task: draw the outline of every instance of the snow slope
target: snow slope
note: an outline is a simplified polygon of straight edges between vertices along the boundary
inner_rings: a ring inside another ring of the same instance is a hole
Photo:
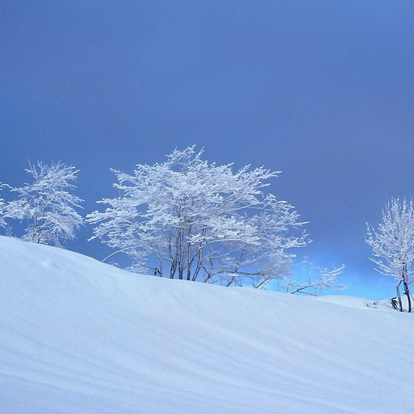
[[[385,306],[367,307],[364,300],[355,298],[322,299],[246,289],[234,289],[134,275],[69,251],[26,243],[10,238],[0,237],[0,267],[1,271],[0,300],[0,413],[11,414],[107,413],[120,414],[279,414],[414,413],[414,315],[397,313]]]

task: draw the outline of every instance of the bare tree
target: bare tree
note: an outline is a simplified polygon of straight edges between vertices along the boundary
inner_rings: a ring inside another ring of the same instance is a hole
[[[382,213],[382,221],[375,230],[371,225],[367,224],[367,232],[366,241],[372,248],[372,260],[377,266],[376,270],[383,274],[391,276],[397,280],[396,289],[400,312],[404,311],[400,291],[400,286],[403,285],[404,293],[407,298],[408,308],[408,312],[412,312],[412,305],[410,291],[410,284],[413,279],[414,253],[414,208],[413,201],[406,201],[406,199],[392,198],[386,205]]]
[[[295,209],[285,201],[278,201],[274,195],[263,193],[270,179],[276,177],[278,173],[261,167],[251,170],[249,165],[234,173],[231,164],[220,166],[202,159],[203,151],[197,152],[193,146],[182,151],[174,150],[163,164],[148,165],[138,164],[132,175],[114,170],[118,181],[113,185],[119,192],[119,197],[98,202],[109,206],[102,212],[96,211],[88,216],[88,221],[96,225],[92,239],[97,238],[116,250],[110,256],[120,253],[126,254],[132,261],[134,268],[140,271],[146,266],[150,273],[157,276],[220,284],[225,286],[240,285],[249,278],[256,287],[272,279],[287,276],[294,255],[294,249],[305,246],[308,242],[306,234],[296,231],[304,225]]]

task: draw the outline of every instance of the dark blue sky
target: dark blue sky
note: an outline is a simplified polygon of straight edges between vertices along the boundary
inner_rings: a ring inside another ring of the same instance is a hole
[[[24,170],[28,160],[61,161],[79,167],[79,194],[85,201],[85,212],[92,211],[96,199],[113,195],[111,167],[131,172],[135,163],[155,163],[176,147],[183,148],[194,143],[206,148],[206,159],[220,163],[235,161],[237,167],[250,163],[284,171],[270,188],[277,196],[294,204],[309,225],[308,230],[314,242],[303,253],[324,265],[347,263],[343,280],[353,285],[347,293],[372,297],[388,297],[394,293],[393,282],[376,273],[368,259],[370,252],[364,241],[365,221],[378,222],[384,202],[392,196],[413,196],[414,114],[414,1],[353,0],[191,1],[22,1],[2,0],[0,4],[0,180],[18,186],[26,180]],[[98,244],[85,242],[91,231],[86,227],[71,248],[99,258],[105,255],[106,249]]]

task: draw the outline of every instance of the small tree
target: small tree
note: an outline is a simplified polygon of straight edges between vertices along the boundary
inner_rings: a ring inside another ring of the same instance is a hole
[[[1,228],[5,228],[6,226],[5,218],[6,214],[6,204],[3,198],[0,197],[0,226]],[[0,183],[0,190],[2,189],[3,185],[3,184]]]
[[[232,172],[232,164],[220,166],[202,159],[203,151],[196,152],[193,146],[182,151],[174,150],[164,163],[152,165],[138,165],[132,175],[114,170],[118,181],[113,185],[120,193],[119,197],[97,202],[108,206],[104,212],[95,211],[88,216],[88,221],[96,225],[92,239],[98,238],[116,251],[109,256],[123,252],[132,260],[134,268],[141,271],[144,266],[157,276],[221,284],[227,286],[240,284],[247,278],[251,280],[254,287],[259,287],[275,278],[280,278],[288,274],[294,254],[291,250],[307,245],[306,234],[294,235],[294,230],[306,224],[299,221],[299,214],[286,201],[278,201],[274,195],[264,194],[263,189],[269,185],[267,181],[278,174],[262,167],[252,170],[247,166],[236,172]]]
[[[62,163],[47,165],[39,161],[36,165],[32,165],[25,171],[33,177],[33,182],[20,188],[11,188],[11,191],[18,194],[18,199],[10,202],[6,208],[6,216],[16,219],[29,221],[25,232],[24,239],[37,243],[46,244],[54,244],[60,246],[60,241],[75,239],[75,231],[82,225],[83,219],[74,208],[80,208],[81,199],[71,193],[76,187],[74,183],[78,172],[73,166],[68,166]]]
[[[382,221],[376,230],[367,223],[367,234],[366,241],[372,248],[373,257],[371,259],[378,267],[376,268],[380,273],[394,277],[398,282],[396,288],[400,310],[402,313],[403,309],[400,290],[402,283],[408,304],[408,312],[412,312],[412,306],[410,292],[410,284],[413,280],[414,258],[414,208],[413,201],[407,202],[406,199],[393,198],[386,205],[382,213]]]
[[[304,269],[306,273],[306,281],[296,281],[291,278],[287,278],[284,280],[286,288],[286,292],[293,294],[299,293],[303,293],[315,296],[320,292],[326,289],[334,291],[341,291],[347,289],[348,286],[341,283],[337,280],[338,276],[342,273],[345,268],[344,264],[337,268],[330,270],[327,268],[321,267],[311,262],[306,257],[303,263],[305,265]]]

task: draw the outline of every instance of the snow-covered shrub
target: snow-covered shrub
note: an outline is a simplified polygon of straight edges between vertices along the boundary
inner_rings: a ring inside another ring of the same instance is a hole
[[[18,188],[11,188],[11,191],[17,194],[18,198],[10,202],[6,207],[6,216],[28,222],[23,238],[36,243],[60,245],[61,241],[74,239],[76,231],[82,225],[83,219],[75,209],[80,207],[81,199],[72,193],[76,187],[75,182],[78,171],[72,166],[68,166],[62,163],[47,165],[40,162],[31,166],[25,171],[32,176],[33,182]]]

